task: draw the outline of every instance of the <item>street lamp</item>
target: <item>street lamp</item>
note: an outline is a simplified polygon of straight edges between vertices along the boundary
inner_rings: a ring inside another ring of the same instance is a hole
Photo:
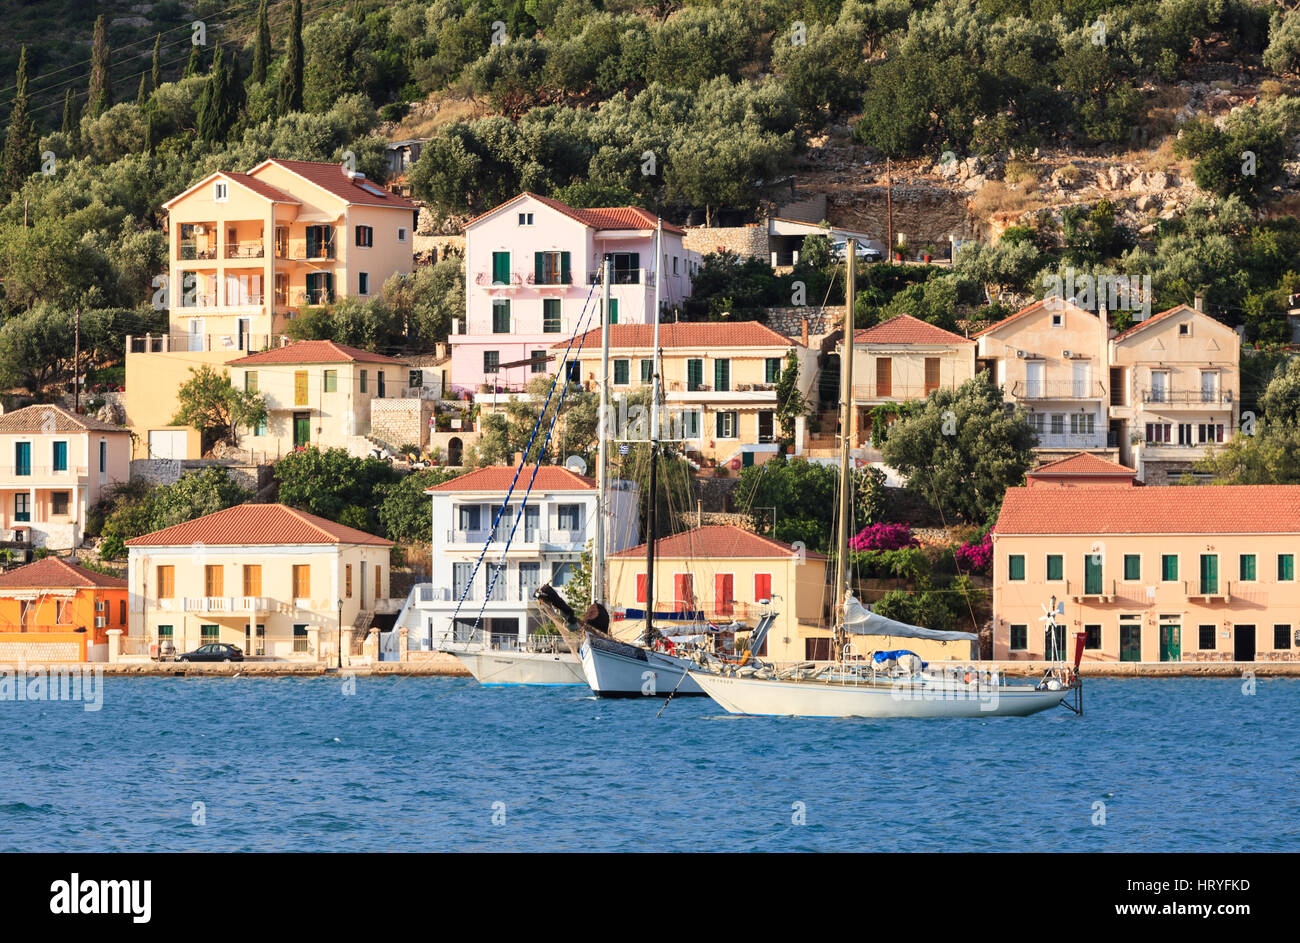
[[[342,615],[343,601],[341,598],[337,600],[338,612],[338,668],[342,669],[342,640],[341,636],[342,622]]]

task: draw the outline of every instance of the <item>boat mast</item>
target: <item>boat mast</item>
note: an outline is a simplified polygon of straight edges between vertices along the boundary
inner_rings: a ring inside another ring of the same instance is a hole
[[[612,257],[605,253],[602,269],[604,293],[600,316],[601,326],[601,348],[602,352],[599,387],[597,495],[597,513],[593,561],[592,602],[604,604],[606,596],[606,543],[605,536],[607,513],[607,442],[609,434],[608,411],[609,363],[610,345],[609,330],[612,272]]]
[[[646,645],[653,643],[655,632],[653,625],[654,609],[654,567],[655,535],[657,520],[657,455],[660,433],[660,416],[659,407],[660,389],[659,354],[660,292],[662,248],[662,219],[657,217],[655,248],[655,274],[653,295],[652,383],[652,396],[650,414],[650,465],[647,516],[646,618],[643,640]]]
[[[845,243],[846,263],[846,297],[843,327],[841,367],[839,499],[833,617],[835,621],[834,646],[834,660],[840,661],[844,640],[841,613],[851,581],[851,570],[848,560],[848,547],[853,519],[849,460],[853,436],[852,421],[853,372],[854,350],[853,312],[856,274],[856,240],[850,236]]]

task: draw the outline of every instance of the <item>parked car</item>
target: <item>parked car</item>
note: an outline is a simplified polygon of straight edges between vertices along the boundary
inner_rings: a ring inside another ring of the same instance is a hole
[[[176,655],[175,661],[198,662],[221,662],[240,661],[244,660],[244,653],[235,646],[223,643],[210,643],[201,646],[193,651]]]
[[[878,261],[882,258],[881,252],[861,242],[857,242],[855,254],[858,260],[872,262]],[[837,261],[843,260],[846,248],[846,241],[837,241],[830,244],[829,253],[832,260]]]

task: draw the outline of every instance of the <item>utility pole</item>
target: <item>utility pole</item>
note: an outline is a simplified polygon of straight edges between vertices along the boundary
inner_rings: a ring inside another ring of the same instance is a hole
[[[78,308],[75,313],[74,332],[74,413],[80,414],[80,369],[79,350],[81,312]]]
[[[894,251],[894,245],[892,215],[892,178],[891,161],[887,157],[886,162],[887,204],[887,252],[892,258]]]

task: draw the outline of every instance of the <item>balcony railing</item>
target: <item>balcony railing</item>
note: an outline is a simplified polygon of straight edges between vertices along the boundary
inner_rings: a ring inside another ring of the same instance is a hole
[[[1215,579],[1211,580],[1199,579],[1185,582],[1186,594],[1191,599],[1202,599],[1208,601],[1220,600],[1226,602],[1232,599],[1232,581]]]
[[[514,531],[513,544],[527,544],[544,543],[573,545],[582,544],[586,539],[585,531],[580,529],[575,530],[545,527],[521,525]],[[447,543],[452,544],[484,544],[492,534],[490,543],[504,543],[510,536],[511,525],[496,528],[495,532],[485,528],[476,530],[451,529],[447,533]]]
[[[1099,429],[1093,433],[1063,433],[1037,432],[1038,448],[1076,448],[1080,449],[1113,447],[1114,443],[1109,442],[1108,429]]]
[[[854,398],[857,402],[872,400],[916,400],[923,399],[943,384],[906,384],[892,383],[887,386],[872,384],[854,385]]]
[[[274,601],[266,597],[254,596],[207,596],[203,597],[183,597],[181,609],[186,612],[249,613],[267,611],[275,605]]]
[[[494,273],[490,271],[479,271],[475,278],[475,285],[498,288],[519,288],[524,282],[524,276],[519,273],[508,273],[506,280],[502,281],[497,280]]]
[[[1069,400],[1102,399],[1105,394],[1101,381],[1081,382],[1073,381],[1045,382],[1032,384],[1027,381],[1017,380],[1012,386],[1012,395],[1019,400]]]
[[[182,242],[179,247],[178,259],[182,261],[201,260],[215,260],[217,257],[217,251],[215,246],[206,246],[200,250],[196,244]]]
[[[643,285],[647,287],[653,287],[655,283],[655,272],[650,269],[613,269],[611,285]],[[602,284],[603,266],[588,274],[588,285]]]
[[[1067,594],[1077,600],[1092,598],[1108,601],[1113,600],[1116,596],[1116,580],[1102,580],[1097,582],[1081,581],[1067,581]]]
[[[265,252],[264,244],[258,243],[226,245],[225,257],[229,259],[257,259],[264,258]]]
[[[1157,404],[1199,406],[1203,405],[1218,406],[1230,406],[1233,402],[1233,391],[1190,389],[1177,390],[1148,388],[1140,391],[1143,404]]]
[[[83,477],[89,473],[86,465],[68,465],[62,468],[56,468],[52,465],[39,465],[35,464],[21,465],[10,464],[0,466],[0,479],[7,482],[14,478],[25,478],[40,479],[57,478],[61,479]]]
[[[573,284],[573,280],[571,275],[566,279],[560,272],[544,273],[539,277],[535,272],[530,272],[525,277],[525,283],[529,285],[547,287],[565,287]]]
[[[332,260],[336,258],[335,246],[332,242],[327,244],[313,243],[309,246],[306,240],[290,240],[287,244],[283,243],[276,244],[276,258],[289,261],[305,261]]]
[[[242,351],[255,352],[285,345],[288,341],[288,336],[231,332],[227,333],[183,333],[134,336],[128,334],[126,347],[127,353],[155,353],[215,351]]]
[[[696,599],[692,600],[660,600],[655,603],[654,608],[655,613],[683,613],[689,619],[706,619],[713,623],[746,622],[754,622],[769,610],[766,605],[721,599]],[[625,601],[620,601],[624,608],[645,611],[645,602]]]

